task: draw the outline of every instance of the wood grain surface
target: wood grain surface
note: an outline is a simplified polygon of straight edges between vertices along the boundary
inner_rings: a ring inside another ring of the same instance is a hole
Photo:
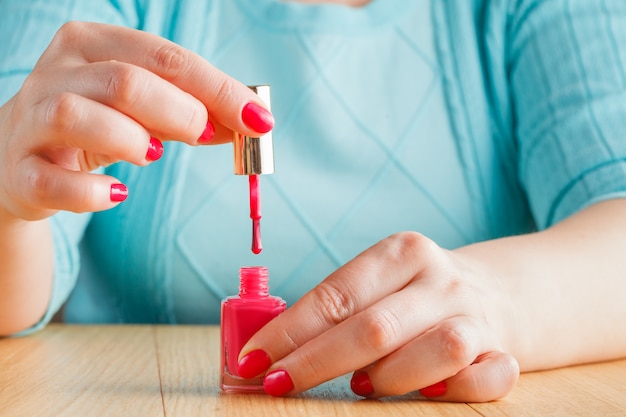
[[[626,416],[626,360],[567,368],[551,371],[523,374],[513,392],[502,400],[481,404],[443,403],[427,401],[411,395],[379,401],[358,399],[349,389],[349,375],[342,377],[293,398],[274,398],[263,395],[223,394],[219,388],[219,328],[214,326],[80,326],[52,324],[44,330],[28,337],[0,339],[0,417],[91,416],[235,416],[257,417],[296,416],[300,417],[341,416],[516,416]]]

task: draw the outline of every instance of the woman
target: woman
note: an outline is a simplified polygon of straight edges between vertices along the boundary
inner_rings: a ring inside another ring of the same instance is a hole
[[[619,325],[626,312],[623,300],[626,239],[626,174],[624,41],[626,8],[621,2],[460,0],[447,2],[383,0],[302,4],[271,0],[135,2],[5,1],[0,2],[2,20],[0,137],[2,257],[0,280],[0,334],[12,334],[40,329],[62,305],[68,322],[218,322],[219,300],[236,291],[236,268],[252,263],[270,267],[273,292],[295,305],[256,334],[242,351],[239,365],[249,374],[266,374],[265,390],[274,395],[291,395],[353,370],[352,390],[370,398],[420,391],[425,397],[450,401],[488,401],[508,394],[520,372],[623,357],[626,352],[626,331]],[[230,147],[186,146],[229,142],[233,131],[254,136],[274,127],[276,174],[263,178],[264,253],[256,257],[246,251],[249,233],[244,182],[232,175]],[[245,85],[272,84],[272,114]]]

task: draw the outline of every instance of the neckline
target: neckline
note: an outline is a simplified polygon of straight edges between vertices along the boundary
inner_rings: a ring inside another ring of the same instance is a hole
[[[406,15],[409,9],[419,3],[413,0],[373,0],[368,4],[361,7],[354,7],[329,3],[307,4],[277,0],[237,0],[242,12],[250,17],[267,30],[307,33],[326,33],[359,34],[367,33],[373,30],[385,27]]]

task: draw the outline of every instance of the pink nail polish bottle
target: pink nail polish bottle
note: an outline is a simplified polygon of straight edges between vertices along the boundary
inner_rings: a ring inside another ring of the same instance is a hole
[[[222,301],[221,310],[221,378],[220,387],[227,392],[263,392],[263,378],[244,379],[238,375],[238,357],[243,347],[251,337],[267,323],[286,309],[286,302],[280,298],[269,294],[269,273],[267,268],[262,266],[240,267],[240,278],[239,295],[228,297]]]

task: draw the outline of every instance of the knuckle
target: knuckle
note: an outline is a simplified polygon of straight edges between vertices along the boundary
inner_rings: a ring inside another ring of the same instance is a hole
[[[137,69],[130,65],[116,62],[112,62],[113,69],[109,72],[106,87],[106,94],[110,97],[114,98],[116,102],[120,103],[122,106],[129,107],[138,101],[145,91],[145,83],[140,83],[141,75]]]
[[[171,80],[174,79],[183,74],[188,70],[189,66],[190,57],[189,53],[179,46],[172,44],[168,44],[159,47],[154,53],[154,57],[156,64],[164,78]]]
[[[97,202],[95,198],[95,194],[91,192],[91,189],[87,190],[82,190],[82,192],[77,192],[73,194],[74,201],[74,205],[73,212],[79,213],[90,212],[94,210],[94,207],[97,207]]]
[[[395,314],[389,310],[369,311],[364,313],[360,324],[363,330],[364,340],[367,345],[376,353],[387,353],[395,344],[399,334],[401,325],[399,318]]]
[[[431,251],[439,247],[430,239],[420,233],[411,231],[401,232],[396,234],[396,238],[401,246],[413,252],[418,252]]]
[[[49,192],[50,182],[50,178],[44,175],[38,170],[33,170],[28,173],[26,180],[27,184],[27,189],[30,195],[30,200],[37,205],[41,205],[41,203],[45,201],[47,196]]]
[[[323,377],[333,372],[329,367],[327,357],[318,355],[313,352],[307,352],[302,353],[299,358],[300,368],[301,368],[300,372],[306,373],[308,381],[316,381],[326,379]]]
[[[404,262],[407,258],[407,256],[413,257],[418,253],[433,253],[437,247],[437,246],[434,242],[418,232],[406,231],[393,234],[388,238],[386,239],[387,247],[387,256],[393,260]]]
[[[465,367],[475,359],[475,340],[468,328],[457,325],[442,325],[437,331],[439,342],[438,344],[441,349],[441,354],[446,362],[457,367]]]
[[[185,112],[187,117],[181,121],[183,123],[182,127],[184,130],[184,132],[194,132],[190,133],[188,138],[190,142],[195,144],[197,139],[205,128],[207,124],[208,120],[208,115],[206,109],[203,105],[199,104],[200,105],[193,105],[190,107],[190,111]]]
[[[22,115],[27,113],[34,108],[39,108],[44,99],[41,98],[41,92],[47,89],[46,73],[37,65],[25,79],[19,91],[14,97],[14,104],[15,114]]]
[[[354,310],[354,306],[351,298],[347,296],[346,292],[330,284],[322,282],[313,290],[313,294],[321,308],[319,310],[325,322],[334,325],[341,323],[351,315]]]
[[[227,107],[226,104],[236,95],[234,94],[235,88],[235,84],[233,80],[227,77],[220,79],[216,87],[215,104],[216,108]]]
[[[40,90],[42,84],[42,80],[45,72],[41,70],[37,65],[25,79],[20,90],[25,91],[30,91],[35,92]]]
[[[282,326],[282,330],[281,335],[283,336],[279,339],[285,343],[285,345],[289,347],[289,352],[293,352],[300,348],[302,344],[298,343],[299,337],[294,333],[286,326]]]
[[[32,170],[28,172],[26,179],[27,185],[27,194],[30,205],[38,207],[45,207],[49,209],[66,209],[75,212],[81,212],[90,211],[95,205],[95,194],[92,187],[71,187],[70,193],[67,184],[63,184],[62,180],[53,175],[48,175],[39,170]]]
[[[55,131],[66,132],[71,131],[80,117],[81,112],[77,96],[71,93],[63,92],[52,96],[47,107],[45,115],[45,125],[52,127]]]
[[[53,38],[51,43],[52,45],[61,47],[78,43],[84,36],[87,30],[87,23],[78,21],[70,21],[63,24],[58,30]]]

